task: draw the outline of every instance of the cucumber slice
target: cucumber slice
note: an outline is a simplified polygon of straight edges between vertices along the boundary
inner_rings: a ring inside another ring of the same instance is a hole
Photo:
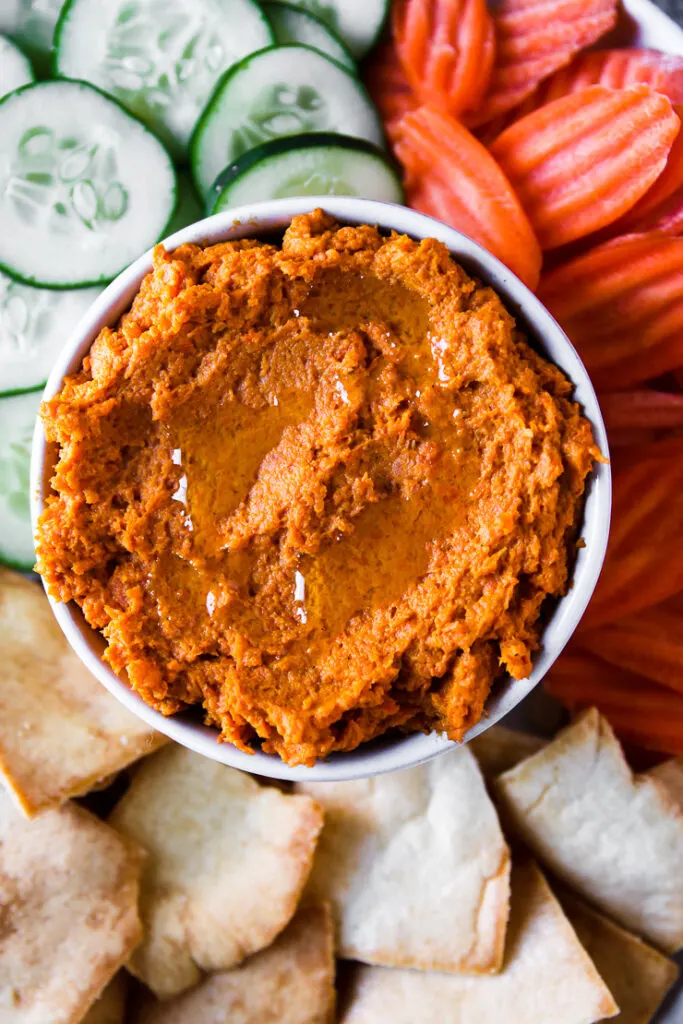
[[[0,397],[7,393],[26,391],[43,386],[61,348],[80,319],[100,292],[100,287],[60,291],[35,288],[16,281],[0,272]]]
[[[390,0],[287,0],[287,2],[312,14],[328,25],[337,36],[343,40],[353,56],[358,60],[369,51],[377,40],[388,15]]]
[[[17,396],[0,398],[0,562],[18,570],[31,571],[35,561],[34,543],[29,510],[29,475],[32,435],[42,396],[42,389]]]
[[[215,185],[217,196],[213,213],[256,201],[286,197],[335,195],[354,196],[401,204],[403,197],[399,176],[380,151],[370,144],[338,135],[321,133],[293,137],[268,143],[251,150],[220,175]]]
[[[255,146],[274,139],[307,132],[331,131],[383,144],[383,132],[381,122],[363,86],[355,76],[316,50],[300,45],[285,45],[264,50],[247,58],[226,73],[198,124],[192,140],[191,153],[194,180],[203,196],[207,196],[218,174],[244,153]]]
[[[0,5],[0,32],[11,37],[35,60],[39,70],[49,75],[49,59],[55,30],[64,0],[1,0]]]
[[[22,51],[9,40],[0,35],[0,98],[17,89],[34,81],[34,75],[29,61]]]
[[[273,29],[276,43],[280,45],[295,43],[307,45],[322,52],[353,72],[357,71],[355,60],[342,42],[325,23],[305,10],[286,3],[271,2],[263,5],[263,9]]]
[[[105,283],[163,236],[176,204],[176,178],[170,156],[151,132],[112,100],[86,83],[64,81],[39,83],[12,93],[0,101],[0,167],[7,167],[0,195],[0,268],[13,277],[43,287],[68,288]]]
[[[267,19],[254,0],[84,0],[67,0],[55,36],[57,75],[89,81],[114,97],[143,121],[178,155],[184,152],[197,119],[208,101],[220,76],[236,61],[273,43],[273,34]]]

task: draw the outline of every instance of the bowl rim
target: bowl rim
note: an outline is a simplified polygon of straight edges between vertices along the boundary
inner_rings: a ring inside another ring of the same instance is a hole
[[[434,238],[444,243],[467,270],[494,287],[513,316],[519,317],[575,385],[574,395],[592,424],[597,443],[605,456],[610,457],[605,427],[592,383],[572,343],[542,303],[506,266],[472,239],[436,220],[399,205],[349,197],[312,196],[273,200],[242,206],[198,221],[162,240],[169,252],[187,241],[205,245],[280,231],[297,215],[320,207],[340,222],[351,225],[371,224],[419,239]],[[260,776],[289,781],[335,781],[365,777],[418,765],[458,745],[441,734],[415,734],[363,744],[354,751],[337,753],[309,768],[287,766],[279,757],[258,751],[248,755],[226,742],[219,742],[217,730],[176,716],[166,717],[145,703],[101,658],[105,640],[87,624],[76,603],[61,604],[48,595],[52,610],[68,642],[85,666],[120,702],[150,726],[189,749],[224,764]],[[582,536],[587,544],[578,553],[569,593],[560,599],[544,632],[533,670],[527,680],[503,680],[488,699],[486,715],[463,737],[464,744],[504,718],[536,687],[566,645],[582,617],[597,582],[606,553],[611,511],[611,469],[607,462],[594,468],[585,507]],[[50,374],[42,398],[51,399],[60,389],[64,377],[76,370],[103,326],[113,326],[128,307],[152,264],[151,248],[112,281],[95,301],[72,332]],[[34,433],[31,464],[31,517],[34,534],[50,488],[47,444],[42,423],[38,417]]]

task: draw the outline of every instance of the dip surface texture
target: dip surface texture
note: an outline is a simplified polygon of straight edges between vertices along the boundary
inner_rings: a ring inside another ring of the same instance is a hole
[[[541,604],[567,587],[586,477],[599,454],[565,377],[528,347],[494,291],[470,279],[438,241],[381,236],[373,227],[339,227],[320,212],[294,219],[280,248],[252,240],[155,252],[155,267],[117,328],[102,330],[80,370],[42,410],[49,439],[60,446],[53,488],[39,526],[38,565],[53,597],[75,601],[108,642],[105,658],[152,705],[167,715],[197,703],[226,740],[250,750],[256,738],[291,764],[310,764],[334,750],[349,750],[389,729],[439,729],[455,739],[480,718],[491,686],[499,674],[526,677],[539,640]]]

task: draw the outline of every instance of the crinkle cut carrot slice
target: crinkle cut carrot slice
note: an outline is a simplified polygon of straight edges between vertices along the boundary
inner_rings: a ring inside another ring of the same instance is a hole
[[[549,272],[541,281],[538,294],[576,345],[597,387],[607,392],[632,387],[683,365],[683,239],[654,233],[624,236],[606,243]]]
[[[519,106],[484,126],[477,135],[491,141],[511,124],[548,103],[595,85],[616,89],[624,88],[637,84],[647,84],[655,91],[666,95],[674,106],[683,104],[683,57],[666,54],[653,49],[598,50],[579,53],[569,65],[560,69],[538,85],[535,89]]]
[[[642,232],[659,232],[675,236],[683,235],[683,187],[674,193],[653,210],[639,218],[637,229]]]
[[[683,754],[683,698],[658,686],[655,692],[653,683],[643,694],[640,701],[636,700],[629,703],[630,692],[622,696],[620,706],[600,708],[608,719],[615,733],[625,747],[633,747],[640,755],[645,750],[668,756],[677,757]]]
[[[654,705],[659,700],[676,702],[671,705],[683,709],[683,699],[670,689],[655,685],[646,677],[636,672],[623,669],[601,658],[583,647],[575,638],[553,665],[546,678],[550,690],[574,700],[570,706],[591,704],[595,697],[601,697],[604,703],[619,705],[621,695],[631,694],[637,706],[646,707],[648,692],[652,693]]]
[[[374,51],[372,57],[367,63],[364,80],[370,96],[380,112],[388,134],[391,136],[393,123],[418,106],[418,101],[401,65],[393,42],[387,41]]]
[[[683,132],[679,131],[669,153],[664,169],[640,200],[625,214],[591,239],[594,244],[628,233],[660,232],[672,235],[683,235]],[[673,108],[680,120],[683,116],[683,105],[679,104]]]
[[[502,0],[493,13],[496,32],[496,56],[490,86],[484,101],[468,120],[468,125],[479,126],[515,107],[531,94],[540,81],[570,62],[576,53],[594,43],[616,23],[617,0]]]
[[[680,557],[680,539],[683,534],[683,458],[636,463],[614,475],[613,525],[603,571],[584,619],[583,625],[587,630],[611,623],[662,602],[683,589],[683,561]]]
[[[679,610],[671,608],[665,603],[624,618],[614,623],[581,633],[581,646],[606,661],[621,668],[638,673],[660,684],[683,693],[683,615]]]
[[[621,450],[617,456],[617,460],[623,455],[625,464],[631,464],[630,451],[631,447],[650,443],[656,440],[658,436],[657,431],[643,428],[608,428],[608,436],[612,468],[614,468],[615,451]],[[609,397],[609,393],[601,396],[601,409],[604,409],[604,398]],[[620,392],[615,392],[614,395],[627,394]]]
[[[683,754],[683,696],[675,691],[656,684],[647,678],[606,663],[587,652],[574,652],[562,654],[545,679],[545,688],[572,711],[594,706],[607,718],[621,740],[652,750],[673,755]]]
[[[602,396],[600,404],[607,431],[620,430],[663,430],[683,428],[683,394],[647,389],[608,393]]]
[[[663,170],[640,200],[622,217],[612,226],[617,234],[624,234],[634,231],[650,230],[648,225],[661,223],[663,217],[675,204],[679,209],[683,204],[683,132],[679,131],[673,143]],[[680,119],[683,114],[683,106],[677,105],[673,109]]]
[[[434,176],[430,177],[423,176],[415,183],[406,188],[406,201],[408,206],[416,211],[448,224],[449,220],[459,220],[463,225],[469,211],[456,210],[454,202],[449,190],[448,186]],[[454,222],[449,225],[465,233],[464,228],[458,228]]]
[[[485,0],[393,0],[393,26],[397,52],[409,81],[422,102],[431,104],[454,115],[476,107],[482,99],[490,81],[495,51],[494,25]]]
[[[667,54],[655,50],[626,48],[615,50],[591,50],[577,55],[572,62],[541,82],[519,106],[487,123],[477,130],[476,135],[488,145],[494,141],[511,124],[548,103],[595,85],[602,85],[608,88],[618,89],[637,84],[647,84],[655,91],[666,95],[674,106],[683,105],[683,57]]]
[[[403,118],[396,130],[396,154],[407,170],[409,199],[414,208],[437,217],[476,240],[500,259],[533,289],[537,286],[541,264],[541,253],[531,225],[506,177],[488,151],[456,120],[428,107],[422,107]]]
[[[476,212],[458,192],[453,190],[452,183],[447,183],[433,174],[424,173],[415,183],[409,185],[406,190],[406,202],[410,208],[447,224],[478,242],[505,263],[531,290],[535,290],[539,281],[541,253],[537,243],[529,242],[525,249],[518,249],[511,232],[504,238],[495,235],[489,222],[482,223]],[[508,223],[506,231],[512,226]]]
[[[651,435],[631,438],[628,446],[621,447],[613,441],[613,431],[609,436],[612,472],[620,472],[625,470],[636,463],[657,461],[664,459],[683,459],[683,430],[669,431],[664,436],[660,433],[641,431],[641,435]]]
[[[666,54],[655,50],[632,48],[608,50],[596,50],[578,54],[571,63],[541,83],[524,104],[529,104],[529,111],[554,100],[594,85],[615,89],[625,88],[637,84],[647,84],[654,90],[667,96],[674,105],[683,103],[683,57]]]
[[[680,128],[680,122],[668,99],[643,84],[612,91],[602,86],[594,86],[550,103],[521,119],[506,129],[489,148],[515,189],[544,249],[552,249],[587,235],[613,222],[636,204],[665,168],[669,153]]]
[[[611,369],[593,375],[593,379],[601,382],[601,390],[613,390],[654,379],[669,372],[672,365],[679,365],[683,359],[683,338],[678,327],[674,333],[668,332],[667,340],[650,348],[642,347],[632,355],[615,362]],[[653,325],[653,333],[666,330],[668,324],[680,315],[678,308],[671,311],[671,317],[663,316],[661,321]]]
[[[683,511],[683,491],[679,486],[683,476],[683,459],[666,461],[656,467],[649,465],[634,465],[614,476],[613,508],[614,512],[608,557],[617,560],[630,552],[644,547],[648,537],[643,535],[643,530],[654,532],[669,519],[666,506],[671,506],[672,524]],[[666,597],[676,593],[683,586],[671,591]],[[622,616],[614,614],[612,621]],[[633,600],[639,600],[638,595],[634,595]]]

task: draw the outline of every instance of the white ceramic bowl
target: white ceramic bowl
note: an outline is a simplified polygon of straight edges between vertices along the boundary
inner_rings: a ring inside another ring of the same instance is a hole
[[[532,293],[498,260],[467,237],[441,223],[400,206],[353,198],[309,197],[265,202],[219,214],[181,230],[165,241],[169,250],[186,241],[203,244],[282,231],[295,215],[321,206],[344,224],[370,223],[418,238],[433,237],[441,240],[468,270],[493,286],[538,346],[575,383],[575,395],[593,426],[598,443],[605,454],[608,450],[604,426],[594,390],[577,353],[558,324]],[[71,646],[94,675],[123,704],[149,724],[190,749],[227,765],[268,777],[292,780],[339,780],[373,775],[418,764],[452,747],[453,743],[438,734],[379,739],[348,753],[336,754],[310,768],[290,768],[277,757],[259,752],[249,755],[217,739],[218,733],[183,716],[165,717],[147,705],[100,658],[105,646],[102,636],[87,625],[77,605],[52,603],[55,616]],[[608,465],[599,465],[590,479],[582,534],[586,545],[578,553],[572,586],[567,595],[559,601],[543,633],[542,645],[529,680],[508,680],[498,684],[487,705],[487,716],[468,732],[469,740],[506,716],[539,683],[571,637],[592,595],[604,558],[608,538],[611,498],[611,479]],[[113,325],[129,307],[143,277],[151,268],[151,253],[145,254],[113,281],[91,307],[67,342],[45,388],[46,399],[56,395],[65,376],[77,370],[101,328]],[[40,420],[35,431],[31,472],[32,512],[34,527],[48,493],[54,453],[47,445]]]

